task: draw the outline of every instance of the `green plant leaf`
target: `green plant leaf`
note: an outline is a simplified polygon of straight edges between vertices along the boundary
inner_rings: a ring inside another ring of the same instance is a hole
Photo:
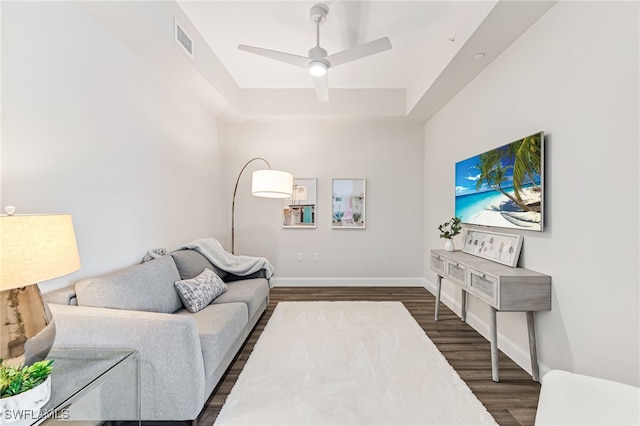
[[[4,398],[16,395],[30,390],[44,382],[46,378],[50,376],[52,369],[53,360],[46,360],[35,362],[31,366],[21,367],[11,366],[0,361],[0,398]]]
[[[438,226],[438,230],[440,231],[440,238],[451,239],[460,233],[462,228],[461,223],[461,218],[453,217],[448,221]]]

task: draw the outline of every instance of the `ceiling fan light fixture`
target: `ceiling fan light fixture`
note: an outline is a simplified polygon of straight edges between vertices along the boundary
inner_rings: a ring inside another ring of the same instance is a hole
[[[309,64],[308,69],[310,74],[315,77],[320,77],[324,76],[327,72],[328,68],[326,64],[324,62],[318,61],[313,61]]]

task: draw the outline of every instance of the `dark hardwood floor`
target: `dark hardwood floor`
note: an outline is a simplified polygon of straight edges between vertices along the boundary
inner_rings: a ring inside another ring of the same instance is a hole
[[[424,288],[370,287],[348,287],[294,288],[276,287],[271,290],[270,303],[267,309],[208,401],[197,421],[200,426],[211,425],[214,421],[244,366],[258,338],[268,321],[277,303],[281,301],[347,301],[356,300],[379,301],[399,301],[403,303],[457,372],[500,425],[533,425],[541,385],[532,380],[531,376],[501,352],[499,356],[500,382],[496,383],[491,380],[490,343],[443,304],[440,306],[439,322],[434,321],[435,297]]]

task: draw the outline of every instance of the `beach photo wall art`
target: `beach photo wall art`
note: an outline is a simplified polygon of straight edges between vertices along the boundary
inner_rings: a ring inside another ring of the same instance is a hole
[[[472,229],[467,229],[465,236],[463,250],[461,251],[512,267],[516,267],[521,250],[523,240],[523,236],[514,234],[503,234]]]
[[[461,218],[462,223],[477,225],[537,231],[543,231],[543,207],[544,181],[543,177],[544,145],[544,134],[542,131],[456,163],[455,168],[455,216]]]
[[[316,178],[293,178],[293,185],[292,196],[283,200],[282,210],[283,214],[282,219],[282,224],[283,228],[316,228]]]
[[[365,205],[366,183],[365,179],[332,179],[332,228],[343,229],[349,228],[354,229],[364,229],[366,221],[365,210]]]

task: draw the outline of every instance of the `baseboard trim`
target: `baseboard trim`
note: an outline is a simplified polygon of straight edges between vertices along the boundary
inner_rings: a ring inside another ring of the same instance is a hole
[[[272,277],[271,282],[273,287],[337,287],[341,286],[350,287],[425,287],[427,280],[423,277]]]
[[[518,345],[503,334],[500,333],[500,329],[498,326],[498,348],[510,357],[513,361],[530,374],[531,374],[531,367],[529,351],[528,347],[524,348]],[[482,320],[472,312],[467,311],[466,322],[488,340],[490,335],[490,325],[486,322]],[[441,297],[441,302],[443,303],[458,315],[461,311],[461,301],[454,298],[451,294],[442,292]],[[540,380],[542,383],[542,377],[551,370],[551,369],[538,361]],[[425,288],[435,295],[436,289],[436,285],[425,279],[426,283]]]

